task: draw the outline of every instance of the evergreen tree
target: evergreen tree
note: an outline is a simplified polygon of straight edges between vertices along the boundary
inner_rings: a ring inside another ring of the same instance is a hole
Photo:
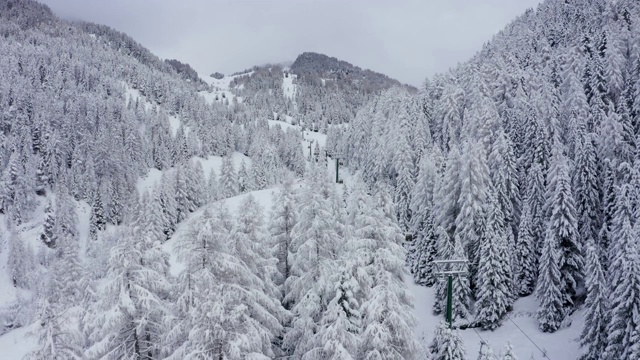
[[[576,171],[573,179],[576,201],[575,199],[578,231],[582,239],[597,239],[600,225],[601,187],[596,149],[593,138],[596,136],[591,134],[583,138],[581,148],[577,153],[576,166],[575,164]]]
[[[54,208],[53,208],[51,199],[48,197],[45,207],[44,211],[45,211],[44,215],[43,228],[42,232],[40,236],[41,241],[50,248],[54,248],[56,245],[56,241],[54,231],[56,219],[55,218]]]
[[[82,350],[79,345],[81,336],[79,329],[73,328],[72,321],[70,321],[71,313],[70,309],[64,309],[51,302],[46,297],[42,300],[39,317],[39,323],[40,327],[37,334],[38,340],[38,347],[32,352],[27,355],[24,359],[33,360],[39,360],[50,359],[54,360],[71,359],[82,359]]]
[[[481,346],[477,360],[497,360],[497,358],[493,350],[489,345],[484,342],[481,342]]]
[[[164,222],[162,227],[165,235],[165,239],[169,239],[173,235],[178,218],[178,204],[176,200],[175,187],[175,181],[172,175],[168,175],[165,173],[161,179],[159,186],[159,197],[161,206],[164,216],[163,215]]]
[[[631,227],[628,215],[621,213],[621,218],[616,221],[622,225],[617,237],[615,246],[618,250],[611,264],[610,275],[612,286],[612,291],[609,298],[611,313],[611,319],[608,323],[607,330],[607,345],[603,357],[614,359],[632,359],[637,357],[640,352],[639,344],[640,338],[639,330],[640,298],[640,261],[638,253],[636,240],[639,234],[640,226]]]
[[[220,195],[222,198],[226,198],[234,196],[238,194],[237,177],[236,173],[234,169],[231,157],[224,157],[223,160],[221,169],[219,185],[220,185]]]
[[[8,257],[7,266],[12,285],[17,288],[27,289],[31,289],[35,281],[34,277],[35,275],[36,264],[34,262],[34,257],[30,247],[25,244],[22,237],[18,232],[11,223],[7,241],[8,245]]]
[[[470,277],[473,283],[477,272],[478,254],[477,250],[482,236],[484,217],[486,211],[488,199],[488,193],[491,182],[483,148],[480,143],[468,145],[461,161],[462,165],[460,175],[461,189],[459,197],[457,201],[458,214],[455,220],[455,237],[460,237],[471,262],[470,267],[471,272]]]
[[[434,334],[434,338],[430,346],[430,350],[432,354],[432,358],[435,360],[462,360],[467,359],[466,354],[466,350],[459,333],[455,330],[449,329],[448,325],[444,322],[440,322],[437,327]]]
[[[411,202],[411,191],[415,185],[414,177],[412,170],[414,167],[412,156],[412,151],[405,137],[401,135],[396,150],[395,164],[396,176],[396,184],[394,196],[394,201],[396,205],[397,216],[400,227],[405,231],[409,229],[412,215],[410,206]]]
[[[502,355],[502,360],[518,360],[518,359],[513,352],[513,347],[509,342],[505,347],[505,352],[503,356]]]
[[[212,202],[220,199],[220,190],[217,175],[215,171],[216,170],[212,168],[209,174],[207,185],[208,195],[208,201]]]
[[[291,270],[291,265],[289,262],[290,250],[292,239],[292,231],[297,221],[295,191],[293,187],[293,178],[288,178],[284,183],[282,188],[275,197],[272,207],[269,225],[269,232],[275,245],[273,249],[274,256],[278,261],[279,276],[277,282],[279,286],[283,285],[289,277]]]
[[[414,340],[412,328],[415,324],[415,320],[410,312],[411,305],[408,293],[404,287],[401,278],[393,268],[402,269],[403,258],[394,254],[394,249],[389,247],[376,250],[373,258],[374,286],[367,301],[362,304],[363,326],[360,351],[364,358],[373,359],[413,359],[416,353],[417,345]]]
[[[447,233],[449,237],[453,236],[456,226],[456,221],[459,211],[458,199],[460,198],[461,188],[462,183],[460,179],[461,167],[461,156],[457,148],[453,148],[448,155],[443,176],[439,182],[437,188],[438,190],[434,196],[434,215],[436,226],[441,226]]]
[[[452,321],[457,321],[461,319],[469,319],[470,315],[470,310],[469,312],[470,305],[469,303],[471,295],[471,291],[468,276],[458,276],[453,279],[452,296]],[[468,260],[459,237],[457,235],[454,242],[454,248],[453,259],[466,261]],[[466,264],[462,266],[461,265],[459,270],[465,273],[469,272]]]
[[[430,152],[425,152],[420,162],[418,178],[412,192],[410,208],[412,212],[412,218],[410,226],[410,230],[413,238],[413,243],[409,250],[408,258],[411,271],[414,277],[415,282],[422,285],[430,286],[434,284],[433,267],[432,262],[436,255],[436,241],[433,214],[433,197],[438,174],[437,173],[437,166],[434,160],[435,155]]]
[[[150,268],[144,263],[145,252],[139,245],[139,240],[134,235],[136,231],[132,229],[122,235],[117,245],[112,249],[109,264],[108,281],[102,292],[98,302],[93,305],[92,315],[88,320],[89,339],[91,346],[85,350],[84,357],[90,359],[99,359],[107,357],[130,358],[155,358],[161,344],[157,341],[161,334],[153,333],[156,324],[152,321],[166,312],[166,308],[163,304],[163,300],[159,295],[167,289],[168,283],[164,275]]]
[[[538,280],[536,296],[540,303],[537,313],[537,317],[541,330],[545,332],[554,332],[558,330],[565,316],[562,291],[564,283],[562,281],[559,263],[559,251],[556,239],[550,231],[548,231],[542,251],[542,255],[540,259]]]
[[[534,242],[533,225],[531,206],[529,199],[525,199],[524,204],[524,208],[521,217],[518,235],[515,247],[514,262],[514,280],[518,296],[529,296],[534,290],[537,277],[537,264],[536,247]]]
[[[436,258],[437,252],[437,237],[434,231],[433,217],[429,216],[423,224],[424,228],[422,232],[414,240],[416,253],[413,267],[412,267],[415,283],[422,285],[431,286],[435,284],[436,280],[434,273],[434,269],[433,262]]]
[[[580,343],[583,348],[583,352],[580,358],[582,360],[592,360],[601,359],[604,351],[607,345],[607,328],[609,320],[608,287],[601,267],[597,250],[592,243],[586,249],[587,267],[585,273],[588,274],[587,281],[587,296],[585,306],[587,310],[585,321],[580,338]]]
[[[520,198],[515,156],[512,142],[508,139],[506,134],[500,129],[496,135],[488,160],[491,175],[492,183],[495,189],[502,211],[505,224],[510,230],[507,234],[508,248],[513,249],[514,240],[517,235],[520,206]]]
[[[507,232],[511,230],[504,228],[500,205],[493,191],[491,195],[491,203],[487,220],[487,226],[485,234],[481,240],[479,255],[476,313],[476,317],[483,328],[493,330],[499,326],[503,317],[511,306],[511,294],[509,286],[511,279],[510,263],[504,250],[507,246],[506,242]]]
[[[240,168],[238,172],[238,189],[239,193],[246,193],[244,192],[250,191],[248,178],[249,178],[244,159],[241,162]]]
[[[335,258],[337,254],[337,235],[334,230],[328,202],[317,189],[322,181],[326,181],[322,171],[313,165],[308,173],[301,197],[301,206],[297,223],[292,230],[291,255],[291,270],[289,278],[285,282],[285,295],[283,303],[291,309],[294,317],[290,329],[285,335],[283,341],[283,347],[295,356],[302,356],[316,347],[314,334],[326,308],[329,275],[334,272]]]
[[[311,357],[315,357],[319,359],[356,359],[359,342],[359,334],[362,330],[360,321],[361,317],[359,310],[359,304],[354,296],[358,291],[358,284],[348,271],[343,271],[340,276],[335,286],[336,293],[329,303],[322,320],[316,335],[318,339],[317,343],[323,345],[306,354],[304,358]]]
[[[533,237],[533,241],[536,253],[538,259],[544,243],[545,235],[545,218],[544,214],[545,194],[545,178],[543,170],[538,164],[535,164],[530,168],[527,176],[529,180],[525,200],[529,206],[531,214],[531,226]]]
[[[583,276],[582,272],[583,268],[582,247],[577,231],[577,224],[575,213],[574,199],[569,179],[569,170],[566,157],[557,148],[552,159],[552,169],[549,175],[549,181],[550,197],[548,201],[549,220],[547,224],[547,236],[552,236],[560,251],[558,261],[563,285],[561,289],[563,305],[567,310],[571,310],[578,295],[578,289],[582,282]]]

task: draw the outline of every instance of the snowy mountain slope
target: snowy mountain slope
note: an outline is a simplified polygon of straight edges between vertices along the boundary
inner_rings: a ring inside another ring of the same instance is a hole
[[[277,357],[284,354],[324,357],[382,353],[381,357],[418,358],[421,346],[443,337],[458,351],[465,344],[470,359],[478,353],[480,336],[499,353],[508,341],[519,358],[543,358],[521,329],[552,358],[576,359],[582,351],[609,359],[633,357],[634,314],[640,307],[637,249],[638,129],[638,6],[633,1],[588,1],[548,1],[516,20],[469,62],[428,81],[417,97],[388,78],[318,54],[306,54],[289,69],[274,64],[210,82],[211,92],[197,88],[128,37],[100,26],[67,24],[27,0],[1,14],[0,58],[0,109],[0,137],[2,246],[0,250],[0,326],[21,326],[0,336],[0,344],[14,353],[44,348],[23,337],[28,326],[38,333],[64,334],[60,308],[86,311],[81,336],[84,357],[99,358],[104,351],[122,351],[119,356],[134,356],[140,345],[155,358],[180,358],[213,348],[199,334],[227,334],[218,340],[215,356]],[[431,315],[434,304],[442,301],[430,287],[433,258],[469,257],[470,283],[456,282],[456,316],[477,321],[478,329],[461,330],[462,343],[445,333],[434,334],[441,316]],[[314,151],[322,164],[324,148],[342,154],[346,166],[339,171],[346,184],[333,187],[335,160],[327,161],[329,183],[314,166]],[[272,240],[291,247],[294,272],[289,283],[271,270],[289,260],[289,250],[271,253]],[[404,273],[399,243],[404,231],[413,233],[416,243],[408,245],[410,277]],[[298,193],[283,198],[290,173],[305,177],[292,185]],[[213,211],[220,202],[230,207],[229,225]],[[417,328],[411,333],[410,303],[405,287],[413,294]],[[374,333],[395,329],[389,341],[372,341]],[[292,211],[303,218],[294,232],[288,222]],[[282,219],[266,216],[279,200]],[[150,340],[132,345],[139,328]],[[45,204],[52,199],[63,206],[45,211]],[[175,255],[184,251],[192,255],[182,264]],[[582,350],[577,343],[584,326],[587,331]],[[333,347],[320,349],[328,338]]]

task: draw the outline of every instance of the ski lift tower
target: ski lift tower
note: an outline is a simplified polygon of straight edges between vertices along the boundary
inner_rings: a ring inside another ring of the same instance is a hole
[[[341,184],[344,182],[339,178],[339,167],[341,164],[341,160],[343,157],[341,153],[337,151],[334,153],[332,153],[331,157],[335,160],[336,166],[335,172],[336,174],[336,183]]]
[[[313,140],[310,139],[309,142],[308,146],[309,152],[309,161],[313,160],[312,159],[312,148]]]
[[[434,260],[433,263],[435,267],[435,271],[434,273],[440,281],[447,281],[447,292],[446,315],[446,319],[449,324],[450,330],[452,327],[452,294],[453,278],[456,277],[467,276],[467,272],[464,270],[469,260],[457,260],[451,259],[449,260]]]

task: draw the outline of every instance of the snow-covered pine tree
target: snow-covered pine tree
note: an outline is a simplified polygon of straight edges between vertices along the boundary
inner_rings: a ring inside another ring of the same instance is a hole
[[[492,348],[487,344],[483,342],[481,342],[481,346],[477,360],[498,360]]]
[[[577,224],[574,199],[569,176],[569,167],[568,160],[562,152],[561,145],[556,141],[551,162],[551,167],[548,175],[549,185],[548,190],[549,195],[547,205],[548,217],[546,235],[554,238],[554,242],[558,248],[558,262],[561,278],[563,284],[560,290],[563,298],[562,302],[565,309],[570,312],[573,308],[578,295],[578,289],[583,281],[583,268],[582,245],[577,230]]]
[[[596,134],[589,134],[583,137],[579,150],[576,155],[575,171],[573,178],[573,187],[575,195],[576,211],[578,231],[582,239],[597,239],[600,226],[601,210],[601,179],[595,143]]]
[[[165,235],[165,239],[169,239],[173,235],[178,219],[178,205],[176,200],[175,187],[175,181],[172,175],[164,173],[161,179],[159,186],[161,206],[164,216],[163,231]]]
[[[305,358],[328,359],[336,360],[343,359],[355,359],[359,357],[357,352],[360,340],[359,335],[362,330],[361,325],[361,315],[359,311],[360,303],[355,299],[355,295],[358,291],[358,283],[347,269],[343,269],[338,278],[335,284],[335,294],[329,303],[323,316],[316,335],[319,339],[316,343],[321,345],[304,355]]]
[[[468,143],[462,156],[459,178],[461,185],[460,193],[457,202],[458,213],[455,219],[455,225],[454,238],[459,237],[463,244],[465,250],[470,261],[470,278],[473,283],[476,277],[478,258],[478,252],[480,240],[483,234],[485,212],[487,211],[488,193],[491,183],[486,158],[482,144],[478,143]]]
[[[434,333],[434,337],[430,346],[431,355],[433,360],[463,360],[467,359],[466,350],[461,337],[458,331],[450,329],[445,322],[440,322],[437,327]]]
[[[437,186],[438,189],[434,195],[434,217],[436,226],[444,228],[450,238],[453,236],[456,226],[456,221],[459,211],[458,201],[460,197],[462,182],[460,181],[461,165],[461,156],[459,150],[454,147],[448,154],[444,172]]]
[[[520,212],[520,197],[515,155],[514,153],[513,144],[504,131],[499,129],[495,137],[488,160],[492,183],[496,191],[497,197],[503,213],[505,226],[510,230],[507,233],[507,241],[510,250],[514,249],[514,242],[517,235]]]
[[[545,174],[540,164],[534,163],[527,174],[528,182],[525,200],[530,207],[531,217],[531,226],[533,237],[533,241],[536,253],[538,259],[544,243],[545,235],[545,218],[544,214],[545,194]]]
[[[188,163],[189,171],[189,176],[187,180],[190,197],[191,201],[194,205],[193,211],[197,208],[205,204],[207,200],[207,195],[206,186],[207,184],[203,167],[201,162],[196,160]]]
[[[566,315],[566,313],[563,302],[564,298],[562,292],[564,285],[561,278],[559,262],[559,251],[556,238],[548,229],[539,264],[538,278],[536,292],[536,296],[540,304],[536,315],[540,326],[541,330],[545,332],[555,332],[560,326]]]
[[[501,360],[518,360],[513,351],[513,347],[510,343],[506,343],[508,344],[505,347],[504,354],[502,355]]]
[[[149,332],[156,324],[151,321],[167,311],[163,299],[159,297],[159,293],[165,292],[168,286],[165,276],[149,267],[144,265],[145,252],[140,247],[141,242],[134,235],[131,228],[122,233],[119,242],[112,248],[106,285],[101,292],[98,302],[93,305],[94,309],[90,313],[94,315],[88,320],[87,327],[89,340],[92,345],[84,351],[84,357],[90,359],[101,359],[106,357],[123,358],[137,358],[156,357],[159,352],[161,344],[155,341],[160,338],[161,334]]]
[[[237,180],[237,176],[233,165],[231,157],[228,156],[223,158],[221,170],[219,183],[220,187],[220,194],[221,198],[226,198],[234,196],[238,194]]]
[[[239,171],[238,172],[238,190],[240,194],[250,191],[248,184],[249,182],[249,178],[246,166],[244,159],[241,162]]]
[[[277,264],[279,275],[276,282],[279,286],[283,286],[291,271],[291,265],[289,262],[290,250],[292,239],[292,231],[297,221],[297,208],[293,178],[290,177],[284,182],[281,190],[277,193],[272,206],[269,224],[269,232],[274,244],[273,253],[278,262]]]
[[[46,295],[40,304],[39,315],[39,328],[35,334],[38,338],[38,343],[37,348],[26,356],[24,360],[40,360],[51,359],[56,360],[61,359],[78,360],[82,359],[82,350],[80,346],[81,340],[81,334],[75,323],[71,321],[72,313],[72,309],[64,308],[58,305],[54,300],[52,303]]]
[[[580,343],[583,350],[580,360],[594,360],[601,359],[607,344],[607,328],[609,323],[610,309],[609,310],[608,295],[609,291],[599,259],[599,254],[592,241],[589,241],[586,251],[586,271],[587,277],[586,281],[587,291],[585,306],[587,310],[580,338]]]
[[[391,243],[396,246],[378,248],[375,253],[373,260],[373,271],[374,285],[370,292],[368,299],[362,304],[361,311],[363,318],[363,331],[361,337],[360,353],[364,358],[373,359],[414,359],[418,346],[414,339],[412,328],[415,324],[415,320],[412,315],[410,310],[412,306],[409,294],[403,283],[401,270],[404,264],[403,250],[400,245]]]
[[[14,204],[15,192],[19,174],[19,154],[14,150],[11,154],[6,168],[3,171],[0,180],[1,189],[0,194],[0,212],[7,213],[12,208]]]
[[[512,294],[509,285],[511,281],[511,265],[506,252],[506,232],[511,230],[504,227],[504,219],[501,206],[495,193],[491,190],[490,195],[486,229],[484,235],[480,240],[479,259],[476,294],[476,318],[483,328],[493,330],[499,326],[503,317],[510,308],[512,303]]]
[[[291,256],[290,260],[291,266],[290,276],[285,283],[285,293],[284,302],[292,311],[294,317],[291,327],[284,337],[283,342],[284,349],[295,356],[302,356],[316,347],[314,334],[327,305],[329,287],[328,282],[330,274],[334,273],[334,269],[339,240],[332,224],[332,218],[328,202],[317,190],[321,181],[327,181],[322,172],[315,164],[307,172],[301,199],[298,221],[292,231]]]
[[[616,211],[615,224],[620,224],[620,228],[612,242],[613,257],[609,271],[609,278],[612,285],[612,291],[609,295],[609,300],[611,312],[611,319],[608,323],[607,330],[607,345],[603,357],[613,359],[634,359],[640,354],[640,320],[638,316],[640,312],[640,259],[636,240],[640,234],[640,225],[636,224],[633,228],[630,221],[631,215],[624,211]],[[626,196],[620,195],[618,203],[626,201]],[[624,194],[624,188],[630,186],[625,183],[619,193]]]
[[[413,152],[405,136],[400,135],[396,149],[395,163],[394,165],[396,173],[394,197],[394,202],[396,205],[397,216],[400,227],[405,231],[409,229],[412,215],[410,206],[412,189],[414,188],[415,184],[413,171],[414,165],[412,157]]]
[[[436,241],[433,214],[433,197],[438,175],[435,150],[430,151],[425,151],[420,161],[418,179],[412,191],[410,207],[412,211],[412,217],[410,228],[413,238],[413,243],[409,249],[408,260],[415,282],[422,285],[430,286],[434,284],[435,280],[433,276],[433,268],[432,262],[436,255]]]
[[[515,253],[513,257],[514,273],[514,284],[517,295],[522,296],[529,296],[535,289],[535,284],[537,277],[537,265],[536,246],[534,242],[533,225],[531,206],[529,199],[525,199],[524,206],[521,216],[518,235],[515,246]]]
[[[220,190],[217,175],[215,171],[216,170],[212,168],[209,174],[207,184],[207,193],[208,197],[207,198],[209,202],[211,202],[216,201],[220,199]]]
[[[470,301],[471,295],[470,282],[468,276],[458,276],[453,279],[452,294],[452,321],[458,321],[462,319],[470,319]],[[455,236],[454,246],[453,259],[458,260],[468,260],[468,259],[459,236]],[[468,265],[464,264],[459,270],[465,273],[468,273]]]
[[[436,280],[434,273],[434,269],[433,262],[436,258],[437,252],[437,235],[436,237],[433,221],[433,217],[430,215],[423,224],[423,230],[417,238],[414,238],[415,246],[415,259],[412,268],[414,276],[414,280],[417,284],[431,286],[435,284]]]
[[[36,279],[34,279],[36,266],[34,259],[33,253],[30,247],[24,244],[24,240],[13,224],[9,224],[8,239],[6,240],[8,245],[8,260],[7,265],[10,278],[13,286],[17,288],[27,289],[31,289]]]
[[[281,293],[275,283],[275,279],[278,273],[277,262],[271,251],[274,244],[265,234],[262,208],[255,198],[250,194],[241,202],[238,212],[235,225],[231,233],[231,245],[237,257],[262,281],[253,291],[266,295],[261,305],[268,309],[272,316],[283,322],[288,315],[281,306],[279,301]],[[270,329],[268,323],[263,326],[268,327],[275,336],[281,335],[281,328],[277,326]]]
[[[48,198],[44,209],[44,213],[43,228],[42,232],[40,236],[41,241],[50,248],[54,248],[56,245],[54,230],[55,226],[55,215],[54,208],[52,203],[51,198]]]
[[[193,201],[193,194],[190,188],[190,182],[189,178],[190,172],[187,164],[182,164],[175,168],[175,193],[172,195],[175,197],[176,207],[176,223],[185,220],[189,214],[196,209],[196,205]]]
[[[90,237],[94,242],[97,238],[98,231],[103,231],[106,227],[106,222],[104,214],[104,207],[101,194],[99,191],[94,191],[92,197],[90,220]]]

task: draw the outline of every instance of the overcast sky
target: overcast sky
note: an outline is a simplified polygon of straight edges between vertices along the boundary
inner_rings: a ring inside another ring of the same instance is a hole
[[[444,71],[471,56],[498,31],[528,8],[538,6],[539,0],[305,0],[38,0],[49,5],[55,13],[64,18],[85,20],[108,25],[128,34],[162,58],[174,58],[190,64],[202,75],[218,71],[228,74],[260,64],[293,61],[297,55],[305,51],[319,52],[350,62],[355,65],[384,73],[406,83],[418,85],[428,76]]]

